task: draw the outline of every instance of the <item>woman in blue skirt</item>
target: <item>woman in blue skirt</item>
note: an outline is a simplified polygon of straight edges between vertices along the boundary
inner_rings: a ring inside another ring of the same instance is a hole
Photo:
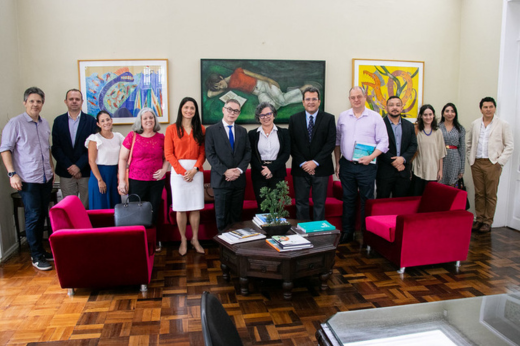
[[[124,137],[119,133],[112,132],[112,119],[109,113],[105,111],[101,111],[96,115],[98,129],[98,133],[90,135],[86,140],[85,145],[88,149],[89,162],[91,169],[91,174],[88,185],[89,193],[89,209],[112,209],[116,204],[121,203],[121,198],[117,190],[118,182],[117,178],[119,154]]]

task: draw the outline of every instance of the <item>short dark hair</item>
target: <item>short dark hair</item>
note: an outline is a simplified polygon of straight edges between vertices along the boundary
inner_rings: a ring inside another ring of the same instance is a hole
[[[74,89],[69,89],[66,93],[65,100],[67,99],[69,91],[70,92],[79,92],[81,94],[81,98],[83,101],[83,96],[81,91],[77,89],[73,88]]]
[[[41,96],[43,103],[45,100],[45,94],[40,88],[36,87],[31,87],[27,89],[26,89],[24,93],[24,102],[26,102],[28,98],[31,94],[37,94],[40,96]]]
[[[255,112],[255,119],[258,121],[260,121],[260,115],[263,109],[265,108],[269,108],[273,114],[273,118],[276,118],[277,114],[277,110],[276,109],[273,105],[268,102],[262,102],[256,107]]]
[[[422,117],[425,111],[429,109],[432,110],[434,117],[431,126],[433,130],[437,130],[438,126],[437,121],[435,115],[435,111],[433,107],[429,104],[424,104],[420,109],[419,114],[417,120],[419,132],[424,130],[424,123]]]
[[[225,78],[221,75],[217,73],[211,73],[207,78],[205,82],[206,87],[210,90],[212,91],[216,91],[219,89],[215,88],[215,85],[223,79]]]
[[[387,104],[390,100],[395,99],[399,99],[401,102],[402,104],[402,101],[399,96],[393,95],[395,96],[390,96],[387,100]]]
[[[305,88],[302,93],[302,97],[305,98],[305,94],[308,92],[313,93],[317,93],[318,97],[318,100],[321,100],[320,95],[319,89],[313,86],[311,86],[306,88]]]
[[[495,102],[494,98],[490,97],[485,97],[480,101],[479,108],[482,109],[484,101],[485,102],[492,102],[495,108],[496,108],[496,100]]]

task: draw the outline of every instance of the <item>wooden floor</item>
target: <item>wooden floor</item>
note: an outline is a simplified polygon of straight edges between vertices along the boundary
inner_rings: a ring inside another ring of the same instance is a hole
[[[55,271],[41,272],[31,266],[26,244],[21,254],[13,257],[0,266],[0,345],[203,345],[200,318],[200,296],[206,290],[217,295],[234,321],[245,345],[316,345],[315,331],[327,318],[339,311],[373,308],[486,295],[520,290],[520,232],[500,227],[487,235],[473,234],[468,258],[457,273],[453,263],[440,265],[408,268],[403,276],[398,274],[395,267],[376,253],[368,256],[358,242],[338,247],[334,270],[327,291],[320,291],[318,278],[296,281],[292,302],[284,301],[280,281],[251,279],[250,295],[246,297],[239,295],[239,286],[236,276],[228,283],[223,281],[217,248],[206,242],[207,255],[196,255],[193,249],[183,258],[177,254],[175,244],[167,244],[156,257],[152,281],[146,294],[139,293],[139,287],[124,287],[119,289],[95,291],[80,288],[74,297],[67,296],[66,291],[60,288]]]

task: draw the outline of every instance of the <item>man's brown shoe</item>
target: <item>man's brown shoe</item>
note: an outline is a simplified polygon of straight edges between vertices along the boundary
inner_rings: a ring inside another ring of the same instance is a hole
[[[482,227],[483,223],[482,222],[474,221],[472,227],[472,231],[474,231],[478,230]]]
[[[479,232],[482,233],[487,233],[491,231],[491,226],[489,224],[485,224],[485,223],[480,227]]]

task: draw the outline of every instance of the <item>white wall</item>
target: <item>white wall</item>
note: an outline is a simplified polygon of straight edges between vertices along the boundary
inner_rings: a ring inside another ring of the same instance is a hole
[[[0,128],[3,128],[9,119],[21,113],[23,98],[23,87],[20,78],[21,71],[20,67],[18,50],[19,38],[17,27],[17,13],[16,0],[6,0],[0,2],[0,76],[2,76],[2,83],[0,83]],[[12,213],[12,203],[10,197],[10,193],[14,191],[10,187],[6,171],[4,166],[0,164],[0,259],[14,250],[16,240],[14,228],[14,221]]]
[[[47,96],[42,115],[50,121],[65,111],[63,100],[66,89],[79,86],[77,59],[165,58],[169,60],[170,122],[175,120],[178,104],[183,97],[191,96],[200,101],[200,58],[228,58],[326,60],[326,111],[337,115],[348,107],[347,94],[352,82],[352,58],[425,61],[424,102],[433,104],[439,110],[448,100],[461,105],[461,117],[465,126],[473,117],[474,99],[480,99],[483,95],[496,93],[501,4],[500,0],[328,0],[319,2],[307,0],[263,1],[242,0],[194,1],[165,0],[147,1],[138,0],[84,1],[56,0],[19,0],[1,3],[11,16],[2,12],[9,22],[2,21],[2,28],[17,24],[19,33],[9,29],[9,40],[19,47],[19,53],[10,59],[15,62],[20,58],[19,65],[3,66],[11,85],[15,82],[16,100],[20,98],[24,88],[35,85],[43,89]],[[9,101],[16,114],[24,110],[18,102]],[[117,130],[126,134],[131,126],[118,126]],[[482,40],[488,48],[482,49]],[[472,66],[482,67],[473,71]],[[7,121],[3,113],[1,121]]]

